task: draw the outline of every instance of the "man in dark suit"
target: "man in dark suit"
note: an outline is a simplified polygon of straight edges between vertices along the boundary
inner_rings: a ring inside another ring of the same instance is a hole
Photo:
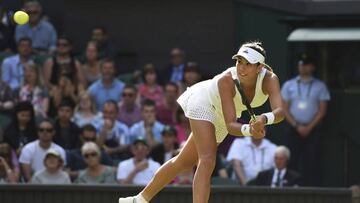
[[[164,69],[160,71],[159,78],[159,82],[162,86],[163,85],[170,81],[176,83],[180,83],[183,79],[185,64],[185,52],[179,48],[173,48],[170,53],[171,61],[169,66],[168,66]]]
[[[275,156],[274,158],[275,164],[275,168],[274,168],[260,172],[257,176],[250,184],[252,185],[265,186],[278,187],[297,186],[301,185],[301,178],[300,174],[294,171],[287,168],[287,164],[290,159],[290,152],[288,148],[284,146],[278,146],[275,152]]]

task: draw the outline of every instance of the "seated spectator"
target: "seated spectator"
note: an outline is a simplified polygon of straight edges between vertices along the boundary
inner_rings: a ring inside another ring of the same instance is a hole
[[[99,49],[96,42],[92,41],[91,41],[87,43],[87,44],[85,56],[85,61],[82,65],[82,69],[84,74],[87,86],[89,86],[96,81],[100,79],[101,79],[101,75],[100,66],[101,61],[99,59]]]
[[[25,180],[30,181],[33,174],[44,169],[45,167],[43,161],[46,153],[49,149],[53,149],[57,150],[60,154],[63,160],[65,160],[65,152],[63,148],[56,144],[52,142],[54,135],[54,126],[50,120],[44,120],[39,124],[38,131],[38,135],[39,139],[29,143],[24,146],[22,150],[20,155],[19,160]]]
[[[197,83],[201,80],[201,73],[198,64],[195,62],[187,62],[185,67],[184,69],[184,73],[183,80],[179,85],[180,89],[180,93],[182,93],[187,89],[185,88],[190,87],[193,85]]]
[[[14,8],[9,8],[3,0],[2,3],[0,14],[0,19],[2,19],[0,22],[0,52],[4,53],[8,53],[15,52],[15,42],[14,38],[15,26],[12,19],[14,12]],[[10,2],[13,3],[13,1]],[[21,2],[16,2],[19,3]]]
[[[139,85],[139,95],[140,103],[141,103],[146,99],[150,99],[154,101],[155,101],[156,105],[160,105],[163,101],[164,91],[163,93],[163,88],[159,85],[157,83],[157,74],[155,66],[151,63],[148,63],[144,65],[143,72],[143,79],[144,83]]]
[[[12,113],[13,108],[14,110],[15,102],[15,98],[10,87],[4,82],[1,79],[0,82],[0,116],[6,117],[7,118],[11,117]],[[2,126],[2,127],[6,127],[4,126]],[[1,127],[1,124],[0,125]]]
[[[177,133],[175,128],[171,126],[165,126],[163,131],[162,132],[162,143],[156,146],[151,150],[150,157],[155,161],[161,164],[162,165],[163,164],[172,158],[175,152],[178,148],[177,139]]]
[[[24,83],[20,90],[19,96],[19,100],[22,101],[28,101],[32,103],[34,107],[36,117],[39,118],[46,118],[49,106],[49,98],[48,91],[44,88],[42,82],[41,84],[41,79],[40,68],[34,64],[27,64],[25,67],[25,72]]]
[[[93,142],[87,142],[82,146],[81,150],[82,154],[87,165],[87,168],[81,171],[80,172],[78,178],[74,181],[77,183],[93,184],[108,183],[115,183],[115,171],[113,167],[109,166],[102,165],[100,162],[100,148]]]
[[[7,143],[0,143],[0,183],[15,183],[19,182],[20,170],[19,165],[16,154],[15,153]]]
[[[119,107],[119,112],[117,118],[117,120],[127,125],[129,128],[134,124],[142,119],[141,114],[141,107],[136,103],[136,99],[137,91],[136,87],[132,85],[126,85],[124,88],[122,96],[123,100],[120,102]]]
[[[255,185],[263,186],[280,187],[298,186],[301,185],[301,175],[296,172],[292,170],[287,168],[287,165],[290,159],[290,151],[287,147],[283,146],[279,146],[276,148],[274,160],[275,162],[275,167],[271,169],[266,170],[259,173],[254,181],[253,181]]]
[[[46,86],[51,89],[55,86],[60,86],[60,77],[65,76],[71,81],[75,88],[74,92],[80,92],[84,90],[86,86],[85,81],[84,74],[82,70],[80,62],[72,55],[72,41],[67,37],[62,36],[57,41],[56,54],[44,62],[44,78]]]
[[[92,97],[91,98],[88,92],[82,92],[79,98],[79,103],[75,110],[74,117],[73,115],[72,121],[79,127],[81,127],[87,124],[93,124],[99,122],[102,117],[101,113],[97,111],[95,102],[94,101]]]
[[[20,88],[22,84],[22,82],[24,78],[24,65],[30,62],[32,62],[32,43],[31,39],[27,38],[22,38],[18,40],[17,46],[18,54],[11,56],[8,57],[3,60],[1,68],[2,72],[1,75],[3,83],[4,82],[9,85],[15,96],[16,95],[17,95]]]
[[[232,163],[233,170],[240,185],[245,185],[250,180],[256,177],[259,172],[265,170],[272,168],[274,165],[274,161],[273,161],[276,145],[275,145],[265,138],[261,139],[256,139],[252,137],[246,137],[242,138],[238,138],[234,140],[231,146],[226,159]]]
[[[22,25],[17,25],[15,32],[15,36],[16,42],[19,42],[21,38],[25,37],[29,37],[33,41],[33,45],[35,53],[40,54],[50,54],[55,51],[55,47],[57,38],[57,33],[53,26],[50,22],[41,19],[42,7],[38,1],[30,1],[25,3],[24,8],[25,12],[29,13],[29,23]]]
[[[182,172],[177,175],[175,179],[170,183],[173,185],[191,185],[193,183],[193,179],[195,170],[195,168],[193,168]],[[176,157],[184,146],[186,144],[184,143],[182,144],[181,144],[179,149],[175,151],[173,156]]]
[[[177,143],[180,144],[184,143],[187,139],[189,136],[191,132],[191,129],[189,119],[186,117],[182,108],[178,108],[176,112],[175,119],[175,128],[177,132]]]
[[[70,184],[71,182],[70,178],[68,174],[62,170],[63,166],[63,162],[62,158],[60,154],[57,150],[53,149],[49,149],[46,153],[44,159],[44,163],[45,169],[43,169],[37,172],[32,176],[31,183],[40,184]]]
[[[143,120],[134,124],[130,129],[130,142],[139,137],[145,138],[151,148],[155,146],[162,141],[161,138],[161,134],[164,129],[164,125],[158,121],[156,119],[156,109],[155,102],[151,100],[146,100],[143,102],[142,109],[142,116]]]
[[[124,124],[116,120],[118,113],[118,107],[116,102],[112,100],[108,100],[104,105],[103,110],[103,118],[96,126],[97,130],[99,134],[97,141],[98,145],[103,147],[105,151],[115,159],[120,159],[124,157],[128,157],[128,152],[127,154],[129,141],[128,135],[129,137],[129,131],[128,127]]]
[[[79,175],[79,171],[85,169],[86,167],[86,163],[83,156],[82,157],[81,149],[80,147],[75,149],[66,151],[67,165],[66,167],[67,171],[72,179],[76,179]],[[81,146],[82,146],[87,142],[96,142],[97,137],[96,132],[96,130],[94,126],[90,124],[87,124],[82,127],[80,132],[80,136]],[[104,165],[111,166],[113,165],[113,162],[111,158],[107,153],[102,150],[101,149],[100,159],[100,163]]]
[[[77,125],[71,121],[71,119],[73,115],[74,106],[75,104],[70,100],[63,100],[59,106],[58,109],[58,114],[54,127],[55,131],[55,135],[53,139],[54,143],[58,144],[59,145],[65,149],[74,149],[80,146],[79,133],[79,129]]]
[[[147,158],[149,151],[149,147],[146,140],[142,138],[139,138],[134,141],[131,149],[133,154],[132,158],[120,162],[118,167],[117,174],[117,181],[121,184],[126,184],[145,185],[151,180],[160,166],[160,164],[152,160]]]
[[[116,56],[116,50],[112,43],[110,42],[108,38],[108,34],[106,28],[102,26],[98,26],[92,29],[92,40],[96,42],[98,47],[99,47],[99,58],[103,59],[104,58],[112,58]]]
[[[101,68],[102,78],[93,83],[88,89],[89,94],[93,97],[96,103],[97,107],[98,110],[102,110],[102,108],[107,100],[113,100],[117,102],[120,102],[122,98],[122,94],[125,84],[118,80],[114,78],[115,74],[115,63],[113,60],[109,59],[104,59],[103,64],[102,62]]]
[[[16,150],[17,154],[19,154],[23,146],[37,139],[37,130],[35,120],[35,116],[33,106],[30,102],[24,101],[26,102],[20,102],[15,106],[15,110],[12,121],[5,131],[4,136],[4,141],[10,145],[12,149]]]
[[[176,111],[178,107],[177,99],[179,95],[179,86],[172,82],[170,82],[165,85],[165,92],[163,101],[156,109],[156,116],[159,121],[167,125],[174,125],[175,123],[175,117]]]
[[[159,81],[164,82],[161,84],[164,84],[170,81],[176,83],[176,84],[181,82],[183,79],[184,70],[185,66],[185,52],[179,48],[173,48],[170,53],[170,65],[163,70],[160,74],[161,77]]]
[[[223,178],[229,178],[227,171],[223,163],[222,157],[221,157],[219,153],[217,153],[216,158],[216,162],[215,167],[214,169],[211,177],[214,178],[218,177]]]

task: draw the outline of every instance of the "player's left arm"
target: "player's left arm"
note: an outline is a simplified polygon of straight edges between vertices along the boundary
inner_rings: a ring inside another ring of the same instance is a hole
[[[277,123],[281,122],[284,118],[284,113],[283,108],[282,99],[280,91],[280,85],[279,80],[276,74],[273,73],[268,71],[265,77],[264,78],[262,87],[264,94],[265,94],[269,95],[269,99],[272,112],[273,113],[275,118],[273,123]],[[261,116],[263,120],[266,120],[265,116],[263,115]]]

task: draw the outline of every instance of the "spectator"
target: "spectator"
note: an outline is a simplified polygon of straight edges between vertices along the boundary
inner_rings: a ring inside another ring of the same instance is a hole
[[[15,99],[12,92],[11,88],[4,82],[1,79],[0,82],[0,116],[9,117],[11,117],[11,114],[15,104]]]
[[[46,152],[50,149],[54,149],[58,151],[63,160],[65,160],[65,152],[63,148],[56,144],[52,142],[54,134],[54,126],[50,120],[44,120],[39,124],[38,131],[38,135],[39,139],[29,143],[25,145],[21,152],[19,159],[23,174],[26,181],[30,181],[33,174],[44,169],[45,167],[43,162]]]
[[[102,26],[96,26],[92,31],[92,40],[96,42],[98,47],[99,47],[99,58],[111,58],[115,57],[116,53],[115,47],[114,47],[112,42],[111,44],[108,38],[108,34],[106,28]]]
[[[123,100],[120,102],[119,107],[119,112],[117,118],[117,120],[125,124],[130,128],[132,125],[141,120],[141,108],[136,102],[137,88],[133,85],[126,85],[124,88],[122,96]]]
[[[161,86],[157,84],[157,74],[155,66],[151,63],[148,63],[144,65],[143,72],[143,77],[144,83],[139,85],[139,96],[141,104],[145,99],[150,99],[154,101],[155,101],[156,105],[160,105],[163,101],[164,92]]]
[[[13,10],[11,9],[5,7],[7,7],[3,1],[0,10],[0,20],[1,18],[0,25],[0,52],[5,53],[10,53],[14,51],[15,51],[16,47],[14,37],[15,27],[13,21],[12,22]]]
[[[15,106],[15,110],[11,124],[6,128],[4,135],[4,141],[10,145],[12,149],[14,149],[19,154],[23,146],[37,139],[37,133],[36,135],[37,130],[35,120],[35,115],[34,111],[33,106],[30,102],[24,101],[26,102],[20,102]]]
[[[156,110],[156,116],[159,121],[165,124],[170,125],[174,125],[175,123],[175,117],[176,111],[178,107],[177,99],[179,95],[179,88],[175,83],[171,82],[170,82],[165,85],[165,89],[164,100],[161,105],[157,106]]]
[[[141,137],[147,140],[148,143],[151,148],[155,146],[159,143],[161,143],[161,134],[164,129],[164,125],[158,121],[156,119],[156,109],[155,102],[151,100],[146,100],[143,102],[142,109],[142,116],[143,120],[134,124],[130,129],[130,141],[134,141],[134,138]]]
[[[0,183],[17,183],[19,180],[20,172],[19,165],[16,154],[15,153],[7,143],[0,143]]]
[[[109,183],[115,183],[115,171],[113,167],[109,166],[102,165],[100,162],[100,148],[93,142],[87,142],[82,146],[81,150],[82,154],[87,165],[87,168],[81,171],[80,172],[79,176],[76,180],[75,182],[78,183],[92,184]]]
[[[56,53],[54,56],[45,61],[44,68],[44,77],[45,83],[50,90],[55,86],[59,86],[61,81],[60,80],[62,76],[66,76],[72,83],[75,87],[75,92],[80,92],[84,90],[86,86],[85,83],[84,73],[83,73],[80,62],[72,55],[72,42],[69,37],[62,36],[57,40]]]
[[[101,113],[97,111],[95,102],[94,101],[92,97],[91,98],[88,92],[84,92],[80,94],[79,103],[75,110],[75,113],[72,119],[75,124],[77,124],[77,126],[81,127],[87,124],[94,124],[98,122],[99,122],[102,117]]]
[[[212,178],[229,178],[225,165],[224,166],[223,161],[221,156],[218,152],[216,155],[216,162],[214,170],[212,174]]]
[[[193,167],[192,169],[187,170],[182,172],[177,175],[175,179],[171,182],[171,184],[176,185],[191,185],[193,183],[194,171],[195,171]],[[179,149],[175,151],[173,156],[176,157],[180,152],[183,147],[184,147],[185,143],[181,144]]]
[[[53,139],[54,143],[58,144],[59,145],[65,149],[74,149],[80,146],[79,133],[79,129],[77,125],[71,121],[72,115],[73,117],[74,106],[75,104],[70,100],[63,100],[59,106],[58,111],[58,118],[56,119],[54,127],[55,131],[55,135]]]
[[[330,94],[325,84],[320,80],[315,78],[313,75],[315,68],[315,60],[306,55],[302,55],[298,63],[298,67],[299,75],[291,80],[285,82],[281,91],[284,101],[284,110],[287,121],[289,125],[289,129],[286,136],[288,141],[287,145],[292,152],[292,158],[289,164],[289,168],[299,171],[303,176],[305,186],[319,186],[321,181],[320,166],[320,154],[319,150],[321,130],[320,129],[320,124],[327,111],[327,104],[330,99]]]
[[[79,175],[79,171],[85,169],[86,167],[86,163],[84,158],[82,155],[80,147],[75,149],[66,151],[67,165],[66,167],[69,174],[72,179],[76,179]],[[87,142],[96,142],[97,137],[96,133],[96,129],[93,125],[89,124],[85,124],[81,129],[80,136],[81,146],[82,146]],[[112,166],[114,164],[113,163],[110,157],[107,153],[102,150],[101,149],[100,159],[100,163],[104,165]]]
[[[247,182],[257,176],[258,172],[272,168],[274,165],[274,161],[273,161],[276,145],[275,145],[265,138],[261,139],[256,139],[252,137],[247,137],[243,138],[238,138],[234,140],[231,146],[226,159],[232,163],[233,170],[240,185],[246,185]]]
[[[123,90],[125,84],[118,80],[114,78],[115,74],[115,64],[113,60],[109,59],[104,59],[104,60],[101,66],[102,78],[93,83],[88,89],[89,94],[94,98],[96,103],[97,107],[98,110],[102,110],[101,108],[103,107],[105,102],[108,100],[113,100],[120,103]]]
[[[97,141],[98,145],[103,147],[106,152],[114,158],[116,159],[120,158],[127,157],[128,144],[129,144],[128,138],[129,134],[129,130],[126,125],[116,120],[118,113],[118,107],[116,102],[112,100],[108,100],[104,105],[103,110],[103,119],[98,123],[96,127],[99,133]]]
[[[180,83],[183,79],[184,70],[185,66],[185,55],[184,51],[178,48],[173,48],[170,53],[171,61],[170,65],[164,69],[160,75],[162,77],[160,81],[166,83],[170,81],[176,83]]]
[[[301,185],[300,180],[301,182],[301,178],[300,175],[296,172],[287,168],[288,161],[290,160],[290,151],[287,147],[283,146],[279,146],[276,148],[274,160],[275,162],[275,168],[270,169],[260,172],[257,176],[254,182],[256,185],[265,186],[278,187],[297,186]]]
[[[48,111],[49,107],[49,96],[47,91],[43,86],[41,78],[40,69],[39,67],[34,64],[27,64],[25,67],[25,74],[24,85],[21,87],[19,95],[19,100],[22,101],[28,101],[32,103],[34,108],[36,117],[39,118],[46,118],[47,116]]]
[[[1,68],[2,66],[2,74],[1,74],[3,82],[4,82],[9,85],[12,91],[17,95],[20,88],[22,84],[24,77],[24,65],[30,62],[32,62],[31,55],[32,57],[32,43],[31,39],[27,38],[20,38],[17,45],[18,54],[11,56],[8,57],[4,59]]]
[[[70,184],[71,182],[70,178],[68,174],[62,170],[63,166],[63,162],[62,158],[60,154],[57,150],[53,149],[49,149],[46,153],[44,159],[44,163],[45,169],[41,170],[37,172],[32,176],[31,183],[40,184]]]
[[[185,88],[190,87],[193,85],[197,83],[201,80],[201,73],[199,67],[199,65],[195,62],[187,62],[185,68],[184,67],[184,72],[183,81],[179,84],[180,88],[180,93],[182,93],[187,89]]]
[[[184,143],[187,139],[191,132],[191,129],[189,119],[186,117],[182,108],[178,108],[176,112],[175,119],[176,123],[175,126],[177,133],[177,143],[180,144]]]
[[[150,155],[153,160],[161,164],[162,164],[171,159],[178,148],[177,139],[177,133],[175,128],[171,126],[165,126],[163,131],[162,132],[162,143],[154,147],[151,151]]]
[[[87,43],[87,44],[85,56],[85,61],[82,65],[82,69],[84,74],[87,86],[89,86],[97,80],[99,80],[101,78],[101,74],[100,65],[101,61],[99,59],[99,50],[96,42],[92,41],[91,41]]]
[[[30,37],[33,42],[34,51],[38,54],[50,54],[55,50],[55,46],[57,38],[57,34],[56,31],[51,23],[45,20],[41,20],[42,7],[39,2],[35,1],[30,1],[24,4],[24,9],[29,15],[29,23],[22,25],[17,25],[15,32],[15,38],[17,43],[19,43],[20,39],[24,37]]]
[[[160,166],[160,164],[152,160],[147,158],[149,151],[149,147],[146,140],[142,138],[137,138],[133,143],[132,148],[133,157],[129,159],[123,161],[119,163],[117,174],[117,181],[121,184],[126,184],[145,185],[151,180],[157,170]]]

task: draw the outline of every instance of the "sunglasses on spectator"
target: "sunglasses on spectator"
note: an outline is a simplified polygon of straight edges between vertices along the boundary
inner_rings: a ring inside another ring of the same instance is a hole
[[[84,153],[83,155],[86,159],[90,157],[95,157],[99,155],[95,152],[90,152],[92,153]]]
[[[134,95],[134,93],[123,93],[122,96],[125,97],[133,97]]]
[[[53,132],[53,128],[39,128],[38,131],[41,132],[45,132],[49,133]]]

